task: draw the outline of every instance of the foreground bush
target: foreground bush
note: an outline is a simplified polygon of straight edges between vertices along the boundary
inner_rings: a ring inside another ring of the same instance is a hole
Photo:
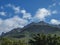
[[[34,34],[31,39],[27,42],[24,41],[27,41],[28,38],[23,40],[17,39],[19,40],[12,40],[8,38],[0,38],[0,45],[60,45],[60,36],[48,34],[49,35],[41,34]]]
[[[32,40],[31,38],[29,42],[31,45],[60,45],[60,37],[56,35],[51,36],[53,35],[49,34],[49,35],[40,34],[36,34],[38,35],[34,35]]]

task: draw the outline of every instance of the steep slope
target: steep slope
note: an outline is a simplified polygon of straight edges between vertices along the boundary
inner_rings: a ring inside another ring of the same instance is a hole
[[[21,33],[23,33],[27,31],[27,32],[38,33],[53,33],[57,31],[60,31],[60,29],[59,28],[52,25],[44,22],[42,21],[38,23],[32,23],[27,26],[26,26],[22,29]]]
[[[24,35],[20,35],[21,29],[22,28],[16,28],[8,32],[4,33],[2,31],[1,37],[16,37],[17,38],[24,37]]]
[[[30,35],[33,33],[46,33],[44,34],[53,33],[60,32],[60,28],[57,27],[52,25],[42,21],[38,23],[35,23],[33,22],[29,24],[23,28],[22,29],[18,28],[12,30],[4,34],[3,37],[5,36],[10,37],[14,37],[18,38],[25,37],[25,34],[29,33],[27,34]]]

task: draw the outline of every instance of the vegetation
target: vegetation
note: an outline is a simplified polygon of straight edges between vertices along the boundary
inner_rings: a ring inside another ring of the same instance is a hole
[[[35,40],[30,40],[29,44],[30,43],[32,45],[60,45],[60,37],[56,35],[53,35],[53,36],[50,34],[46,35],[42,34],[38,34],[34,36],[33,39]]]
[[[60,45],[60,36],[55,35],[57,34],[53,35],[49,34],[48,35],[41,33],[43,34],[35,34],[31,37],[33,38],[27,39],[29,38],[27,37],[26,39],[26,37],[23,39],[16,39],[16,40],[9,38],[2,38],[1,36],[0,41],[0,45]],[[28,42],[26,40],[28,39]]]
[[[60,28],[57,27],[59,26],[55,26],[44,22],[40,22],[38,23],[32,23],[28,25],[21,29],[22,28],[17,28],[5,33],[3,31],[0,37],[0,45],[60,45]],[[41,34],[38,34],[39,33]],[[43,33],[44,33],[44,34],[43,35]]]

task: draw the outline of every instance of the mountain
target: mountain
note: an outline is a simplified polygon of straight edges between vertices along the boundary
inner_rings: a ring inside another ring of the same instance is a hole
[[[60,28],[60,24],[56,26],[58,27],[59,28]]]
[[[30,32],[35,33],[53,33],[57,31],[60,31],[60,29],[59,28],[47,23],[43,21],[36,23],[32,23],[27,26],[24,27],[21,32],[22,33],[27,32],[29,32],[32,33]]]
[[[21,28],[16,28],[8,32],[4,33],[2,31],[1,37],[12,37],[21,38],[19,36],[23,37],[23,35],[20,35]]]
[[[2,37],[13,37],[18,38],[25,37],[25,34],[31,35],[33,33],[43,33],[47,34],[51,33],[52,34],[58,32],[60,32],[60,28],[57,27],[52,25],[53,24],[49,24],[43,21],[39,21],[41,22],[35,23],[33,22],[22,28],[16,28],[6,33],[4,33]]]

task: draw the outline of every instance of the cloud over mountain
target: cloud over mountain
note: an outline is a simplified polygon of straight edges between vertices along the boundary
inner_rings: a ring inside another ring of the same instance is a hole
[[[0,19],[0,32],[7,32],[15,28],[21,27],[19,28],[21,28],[28,24],[28,21],[17,16],[13,16],[15,17],[4,20]]]
[[[51,24],[59,25],[60,23],[60,21],[55,19],[51,19],[50,23],[51,21]]]
[[[48,9],[44,8],[40,8],[42,9],[38,9],[38,11],[36,13],[35,17],[39,19],[40,19],[40,21],[46,20],[45,19],[46,17],[51,15],[51,13]]]
[[[48,17],[51,16],[52,14],[57,14],[57,11],[55,10],[52,11],[50,9],[47,9],[47,8],[39,8],[39,9],[37,9],[36,13],[34,14],[34,16],[32,17],[32,14],[26,11],[25,9],[21,9],[20,6],[16,6],[11,4],[7,4],[7,5],[5,5],[5,8],[11,8],[11,10],[10,11],[13,10],[12,13],[10,12],[10,14],[15,15],[14,16],[6,19],[2,19],[2,18],[0,18],[0,32],[7,32],[7,31],[10,31],[11,29],[19,27],[21,28],[28,24],[32,22],[39,22],[39,21],[45,21],[46,17]],[[60,24],[60,22],[54,19],[52,19],[51,22],[52,24]],[[8,12],[5,12],[6,10],[5,11],[0,11],[0,15],[2,15],[2,16],[7,16],[7,14]],[[3,9],[4,7],[3,5],[1,8]],[[18,16],[21,15],[22,17]],[[54,5],[55,5],[55,4]],[[14,14],[13,13],[14,13]],[[9,16],[9,15],[8,15]]]

